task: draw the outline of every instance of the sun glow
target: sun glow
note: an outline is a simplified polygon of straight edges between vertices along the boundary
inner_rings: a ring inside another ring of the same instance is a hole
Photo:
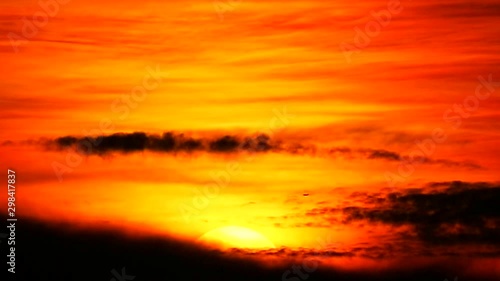
[[[275,248],[275,245],[266,237],[260,233],[249,228],[237,226],[227,226],[225,227],[221,227],[210,231],[201,236],[198,240],[198,242],[208,247],[225,250],[233,248],[246,249],[266,249]]]

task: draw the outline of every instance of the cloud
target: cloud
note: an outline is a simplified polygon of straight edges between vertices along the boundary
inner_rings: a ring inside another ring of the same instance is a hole
[[[367,150],[369,151],[365,151],[369,154],[368,158],[371,159],[385,159],[394,160],[398,161],[401,160],[401,156],[398,154],[390,151],[382,150]]]
[[[459,19],[470,18],[478,18],[482,19],[485,18],[496,17],[500,12],[500,4],[495,2],[480,1],[476,2],[462,1],[457,1],[449,3],[428,3],[424,6],[416,7],[416,12],[426,17],[436,17],[455,18]]]
[[[360,201],[366,206],[349,206],[311,209],[306,215],[311,216],[321,216],[329,214],[342,214],[345,225],[358,221],[367,221],[371,223],[380,223],[395,227],[404,226],[409,226],[414,230],[416,237],[427,244],[440,245],[453,245],[476,244],[492,245],[500,248],[500,207],[500,185],[493,183],[472,183],[455,181],[449,182],[430,183],[422,189],[413,189],[402,192],[390,193],[384,196],[365,193],[354,194],[355,198],[364,198]]]
[[[408,161],[422,164],[439,165],[446,167],[461,167],[469,169],[483,169],[480,165],[466,161],[456,161],[445,159],[434,159],[419,156],[412,158],[393,151],[382,149],[341,147],[321,147],[305,141],[298,141],[292,138],[272,139],[266,134],[256,134],[248,136],[225,135],[217,137],[197,137],[188,136],[182,133],[166,132],[161,135],[148,134],[144,132],[135,132],[133,133],[118,133],[110,135],[93,137],[89,136],[85,137],[66,136],[55,139],[47,143],[48,148],[66,149],[75,148],[85,154],[96,154],[101,155],[114,152],[129,153],[147,151],[169,153],[191,153],[196,152],[219,153],[233,153],[252,152],[265,153],[270,152],[297,155],[303,155],[318,156],[328,158],[345,157],[359,159],[394,161]]]
[[[104,154],[114,152],[119,152],[128,153],[144,151],[148,150],[158,152],[190,152],[201,151],[219,153],[226,153],[242,151],[250,151],[254,152],[267,151],[274,149],[279,149],[278,144],[269,144],[270,138],[265,135],[258,135],[254,137],[249,137],[241,138],[234,136],[227,135],[210,139],[208,138],[196,138],[171,132],[167,132],[162,135],[149,135],[143,132],[135,132],[133,133],[119,133],[106,136],[90,137],[81,137],[67,136],[55,139],[51,142],[58,148],[68,148],[73,147],[87,154]]]

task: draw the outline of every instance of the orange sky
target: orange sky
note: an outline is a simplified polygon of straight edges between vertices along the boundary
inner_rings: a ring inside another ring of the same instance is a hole
[[[413,251],[418,252],[428,244],[411,222],[397,224],[367,219],[344,222],[350,213],[327,210],[351,207],[380,208],[374,197],[385,198],[390,190],[410,194],[406,189],[414,188],[425,194],[433,190],[432,183],[460,181],[468,188],[478,188],[477,182],[486,182],[489,188],[498,189],[500,162],[500,97],[500,26],[498,1],[400,1],[401,12],[391,14],[391,21],[347,60],[341,44],[356,46],[356,29],[364,30],[380,10],[387,14],[388,1],[307,1],[277,2],[240,0],[239,5],[217,12],[212,1],[81,1],[72,0],[65,4],[57,4],[58,11],[26,41],[16,47],[12,47],[12,33],[21,36],[35,13],[44,10],[34,1],[10,1],[0,3],[2,74],[0,98],[0,139],[6,142],[0,148],[2,169],[15,168],[21,183],[18,214],[51,221],[61,219],[79,223],[101,223],[107,221],[125,228],[141,224],[154,231],[186,239],[194,239],[214,228],[229,225],[241,225],[260,232],[280,247],[317,247],[317,238],[333,236],[335,247],[348,251],[360,245],[398,244],[399,232],[409,232],[415,240]],[[264,132],[281,148],[249,158],[249,152],[214,153],[207,151],[174,154],[147,150],[129,154],[81,155],[81,163],[70,165],[72,149],[59,149],[46,145],[59,137],[138,132],[159,134],[171,131],[210,141],[226,135],[242,137]],[[191,206],[205,185],[215,183],[212,174],[226,173],[228,163],[239,167],[219,193],[187,221],[179,209]],[[424,142],[433,149],[409,176],[402,175],[401,161],[419,146],[415,142]],[[445,140],[429,144],[436,129],[447,136]],[[387,181],[388,173],[398,176],[399,183],[392,187]],[[53,165],[70,169],[58,178]],[[291,153],[298,144],[309,149],[304,152]],[[349,148],[351,153],[331,152],[335,148]],[[476,249],[492,250],[489,245],[479,244]],[[469,107],[462,114],[455,105]]]

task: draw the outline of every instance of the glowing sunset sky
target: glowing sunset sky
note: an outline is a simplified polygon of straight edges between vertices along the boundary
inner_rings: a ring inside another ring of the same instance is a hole
[[[317,254],[327,267],[390,268],[406,257],[427,265],[452,256],[457,259],[445,262],[452,267],[463,264],[463,274],[478,279],[500,277],[500,55],[500,2],[492,0],[398,1],[223,1],[97,0],[60,2],[44,10],[53,12],[46,24],[33,24],[33,15],[45,9],[35,1],[18,0],[0,2],[2,74],[0,106],[1,169],[15,169],[19,177],[18,216],[50,223],[61,221],[96,229],[111,226],[126,232],[139,228],[143,232],[192,242],[211,230],[236,225],[256,231],[277,247],[260,253],[262,257],[286,260],[294,250],[299,256]],[[323,255],[325,251],[337,253],[334,257]]]

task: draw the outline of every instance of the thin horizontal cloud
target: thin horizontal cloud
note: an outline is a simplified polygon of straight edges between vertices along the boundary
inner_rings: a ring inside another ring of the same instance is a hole
[[[439,165],[446,167],[460,167],[470,169],[483,169],[480,165],[470,162],[463,162],[444,159],[433,159],[421,156],[411,158],[396,152],[380,149],[339,147],[325,148],[308,143],[303,143],[290,139],[271,139],[267,134],[256,134],[249,136],[243,136],[227,135],[219,137],[209,137],[197,138],[182,133],[166,132],[161,135],[148,134],[143,132],[136,132],[132,133],[118,133],[110,135],[93,137],[89,136],[85,137],[67,136],[48,141],[48,148],[64,149],[73,148],[88,155],[94,154],[101,155],[115,152],[130,153],[147,151],[169,153],[192,153],[196,152],[217,153],[237,153],[248,152],[267,153],[271,152],[298,155],[326,157],[345,157],[353,159],[360,159],[394,161],[414,161],[422,164]]]
[[[177,134],[171,132],[167,132],[162,135],[151,135],[142,132],[128,133],[119,133],[106,136],[80,138],[71,136],[61,137],[53,141],[57,148],[66,148],[73,147],[85,152],[87,154],[104,154],[114,152],[130,153],[148,150],[150,151],[170,153],[181,152],[189,152],[203,151],[215,153],[226,153],[242,151],[250,151],[255,152],[268,151],[272,149],[277,150],[280,148],[277,144],[270,144],[270,138],[262,134],[252,137],[239,138],[234,136],[227,135],[219,138],[208,139],[204,138],[194,138],[181,133]]]
[[[434,2],[426,4],[416,8],[416,12],[426,17],[434,17],[457,18],[478,18],[482,19],[492,17],[497,17],[500,12],[500,3],[491,1],[479,1],[475,2],[467,1],[456,1],[449,3],[436,3]]]
[[[305,258],[308,257],[352,257],[356,256],[355,251],[346,251],[330,249],[324,250],[304,249],[296,250],[288,248],[284,248],[264,250],[257,250],[253,251],[244,249],[233,248],[235,249],[231,249],[231,253],[235,254],[252,255],[274,256],[293,257]]]
[[[496,257],[500,256],[500,251],[493,249],[472,251],[470,252],[459,249],[436,248],[431,251],[424,248],[415,247],[418,245],[410,245],[409,243],[399,244],[391,242],[387,243],[356,245],[352,247],[339,247],[333,244],[328,244],[323,241],[322,249],[303,248],[295,249],[287,248],[269,249],[265,250],[231,249],[230,253],[246,256],[272,256],[293,259],[311,259],[326,260],[332,258],[346,257],[351,258],[357,257],[375,260],[380,260],[407,256],[411,250],[411,257],[455,257],[464,255],[478,257]]]

